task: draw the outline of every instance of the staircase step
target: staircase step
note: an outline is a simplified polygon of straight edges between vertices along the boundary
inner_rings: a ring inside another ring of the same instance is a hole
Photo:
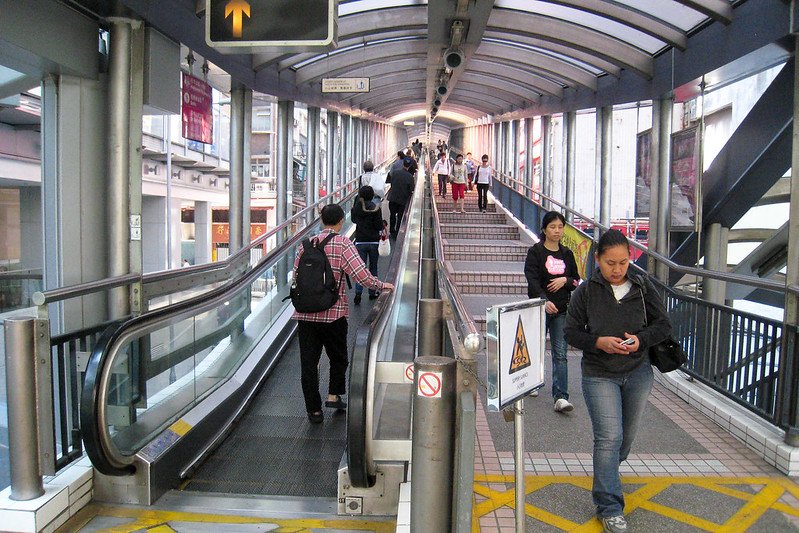
[[[445,254],[447,260],[456,261],[471,261],[494,262],[512,262],[523,263],[526,258],[526,250],[523,249],[518,252],[510,252],[492,253],[483,251],[480,247],[475,246],[471,251],[447,252]]]
[[[506,224],[506,216],[502,213],[490,213],[468,212],[465,214],[449,212],[439,212],[440,221],[444,224],[458,223],[477,224],[491,224]]]
[[[526,290],[526,279],[524,274],[516,272],[478,271],[458,271],[451,274],[453,281],[459,285],[462,283],[478,283],[523,284]]]
[[[440,199],[435,202],[440,213],[445,212],[454,212],[454,203],[450,200],[442,200]],[[468,201],[464,203],[464,211],[478,213],[479,211],[476,203],[469,203]],[[488,203],[486,209],[488,213],[496,213],[496,204]]]
[[[456,283],[459,291],[463,294],[514,295],[520,300],[526,299],[527,286],[526,282],[474,282],[470,281],[468,282]]]
[[[489,243],[455,243],[450,241],[444,243],[445,253],[446,258],[449,259],[449,254],[462,252],[471,253],[503,254],[508,253],[516,254],[521,253],[526,255],[528,247],[517,243],[517,241],[492,241]]]
[[[451,226],[441,225],[441,234],[444,239],[477,239],[484,240],[489,233],[492,239],[503,240],[515,240],[519,239],[519,233],[518,228],[513,227],[493,226],[489,227],[481,226],[470,227],[466,226],[462,227],[457,225]]]

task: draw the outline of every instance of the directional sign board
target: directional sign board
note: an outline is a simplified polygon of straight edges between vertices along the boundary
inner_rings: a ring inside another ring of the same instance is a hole
[[[544,385],[545,319],[545,299],[535,299],[500,305],[487,309],[487,376],[488,398],[487,403],[489,411],[498,411],[503,409],[530,392]]]
[[[338,0],[206,0],[206,38],[207,44],[223,52],[240,53],[267,48],[279,51],[310,51],[335,47],[337,28],[337,18]]]
[[[346,93],[350,92],[367,93],[370,91],[370,78],[322,78],[322,93]]]

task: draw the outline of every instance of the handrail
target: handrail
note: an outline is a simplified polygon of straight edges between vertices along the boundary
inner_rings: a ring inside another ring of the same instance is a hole
[[[460,291],[456,289],[444,265],[444,254],[443,239],[440,226],[440,218],[436,202],[431,199],[431,207],[434,220],[433,226],[435,233],[435,246],[438,269],[443,275],[444,286],[456,316],[459,331],[465,348],[472,354],[476,354],[480,350],[482,336],[470,314],[461,296]]]
[[[0,281],[7,280],[41,280],[43,276],[41,267],[34,269],[22,269],[10,271],[0,271]]]
[[[241,288],[249,285],[283,258],[285,254],[311,231],[312,226],[308,225],[304,230],[293,235],[262,258],[255,267],[240,277],[200,295],[127,319],[107,329],[94,349],[87,368],[80,408],[81,426],[86,450],[98,470],[107,475],[126,475],[131,473],[134,456],[123,455],[116,447],[106,424],[106,401],[115,361],[121,350],[132,340],[162,327],[164,323],[178,321],[218,307],[237,293]],[[357,193],[351,192],[341,200],[346,201]]]
[[[348,472],[352,486],[366,488],[374,484],[373,466],[370,455],[370,445],[373,428],[370,416],[371,396],[373,390],[372,355],[374,342],[380,332],[384,329],[389,317],[388,310],[392,308],[397,291],[381,293],[365,319],[356,332],[355,342],[353,346],[350,367],[347,424],[347,445],[346,449]],[[385,280],[391,283],[398,284],[399,267],[402,261],[402,254],[398,252],[399,247],[404,245],[408,236],[408,231],[411,209],[409,204],[406,208],[394,245],[394,249]]]
[[[669,258],[651,250],[633,238],[628,237],[630,244],[676,272],[703,277],[779,292],[787,291],[799,296],[799,285],[786,285],[775,281],[757,277],[686,266],[676,263]],[[603,230],[609,230],[609,227],[574,210],[551,197],[533,189],[526,184],[508,175],[497,171],[496,173],[503,184],[509,181],[526,189],[530,192],[531,201],[536,195],[559,207],[566,212],[577,216],[583,220]]]

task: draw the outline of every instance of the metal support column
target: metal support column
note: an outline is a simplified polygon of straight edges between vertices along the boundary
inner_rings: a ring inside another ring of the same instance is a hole
[[[327,195],[331,194],[335,184],[335,180],[334,176],[336,171],[336,138],[338,114],[329,110],[327,112],[327,157],[326,161],[327,175]]]
[[[518,141],[519,137],[519,128],[520,120],[514,120],[509,123],[510,147],[511,151],[510,162],[511,166],[510,173],[515,179],[522,179],[519,175],[519,145]]]
[[[318,168],[319,156],[320,122],[320,108],[309,106],[308,109],[307,163],[306,180],[306,205],[310,206],[317,200],[319,187],[319,173]]]
[[[411,486],[411,532],[450,532],[452,512],[452,495],[455,398],[456,359],[433,356],[420,356],[415,361],[415,393],[413,397],[412,448],[413,482]]]
[[[129,190],[130,126],[128,112],[131,104],[129,79],[131,64],[132,30],[131,21],[123,20],[111,20],[108,104],[108,172],[107,221],[108,249],[108,276],[112,277],[127,274],[129,270],[130,256],[129,244],[134,224],[129,218],[130,213]],[[129,300],[129,291],[127,287],[119,287],[109,291],[109,318],[119,318],[127,315],[130,309]],[[137,229],[141,230],[140,220]]]
[[[443,355],[443,302],[441,299],[429,298],[423,298],[419,300],[419,324],[418,353],[422,353],[436,356]]]
[[[292,178],[292,150],[291,143],[293,139],[293,120],[294,108],[293,101],[281,100],[278,103],[277,157],[276,190],[276,224],[279,225],[288,219],[288,193]],[[277,245],[281,244],[287,236],[283,233],[277,235]]]
[[[570,111],[564,113],[563,118],[564,122],[563,151],[563,164],[565,171],[565,203],[567,207],[574,209],[575,205],[575,187],[576,165],[576,112]],[[574,218],[572,213],[566,213],[567,221],[572,222]]]
[[[551,115],[545,115],[541,117],[542,144],[541,173],[542,189],[546,188],[546,195],[553,196],[553,181],[550,156],[551,148],[550,144],[551,130]],[[550,202],[546,201],[541,203],[547,210],[551,210],[554,206]]]
[[[10,500],[31,500],[43,496],[44,490],[40,473],[38,419],[36,389],[36,357],[34,341],[34,319],[30,318],[21,319],[7,318],[4,325],[7,397],[9,453],[10,458],[11,491]]]
[[[525,123],[524,132],[525,130],[524,141],[525,152],[524,161],[524,166],[526,175],[524,180],[528,187],[533,188],[535,180],[535,173],[533,153],[534,133],[534,118],[531,117],[524,119]]]
[[[796,378],[799,374],[799,340],[796,328],[799,324],[799,296],[786,291],[784,311],[784,321],[789,327],[783,346],[788,348],[788,363],[785,370],[787,379],[783,380],[784,386],[781,391],[783,419],[787,426],[785,437],[786,444],[799,447],[799,394]],[[793,96],[794,112],[792,144],[792,172],[790,192],[788,252],[786,272],[786,286],[796,287],[799,283],[799,91],[794,90]],[[794,64],[794,88],[799,87],[799,67]],[[799,51],[799,35],[795,35],[795,52]]]
[[[253,90],[244,87],[242,104],[243,110],[243,128],[242,161],[243,170],[242,177],[242,199],[241,203],[242,209],[242,246],[247,246],[250,242],[251,212],[251,187],[252,171],[251,160],[252,117],[253,113],[252,102]]]
[[[670,184],[671,158],[671,136],[673,109],[671,97],[660,100],[655,104],[659,106],[659,128],[655,131],[653,122],[653,140],[657,137],[658,150],[653,143],[653,157],[657,151],[657,166],[653,160],[652,168],[654,173],[652,181],[658,180],[657,195],[657,208],[655,226],[657,237],[655,251],[664,256],[669,256],[670,201],[671,197]],[[658,262],[655,273],[657,278],[664,282],[668,282],[668,267],[664,264]],[[653,227],[650,223],[650,234]]]
[[[729,232],[729,228],[725,228],[719,223],[713,223],[708,226],[705,233],[705,255],[704,266],[706,270],[722,271],[726,271],[727,265],[727,253]],[[710,302],[722,305],[724,304],[726,292],[726,283],[723,281],[705,277],[702,282],[703,290],[703,299]]]
[[[611,200],[612,146],[612,126],[613,110],[612,106],[606,106],[597,110],[598,132],[600,136],[597,143],[599,148],[600,158],[600,179],[599,222],[606,226],[610,226],[611,220]]]
[[[229,254],[233,254],[242,248],[243,242],[243,186],[245,169],[243,156],[244,142],[244,88],[241,84],[231,88],[230,123],[230,162],[229,195]],[[280,196],[278,193],[278,205]]]

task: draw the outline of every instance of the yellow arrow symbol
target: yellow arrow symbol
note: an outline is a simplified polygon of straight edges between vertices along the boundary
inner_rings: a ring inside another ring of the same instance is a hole
[[[245,15],[251,19],[250,10],[250,6],[248,2],[244,0],[230,0],[225,7],[225,18],[228,18],[232,13],[232,23],[233,37],[238,37],[239,39],[242,35],[242,15]]]

